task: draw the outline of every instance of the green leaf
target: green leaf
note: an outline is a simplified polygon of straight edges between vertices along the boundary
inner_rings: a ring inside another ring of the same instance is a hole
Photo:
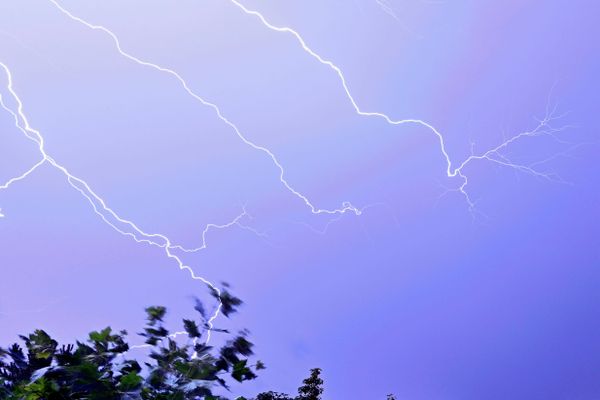
[[[110,338],[111,331],[112,331],[110,327],[108,327],[100,331],[94,331],[89,334],[89,337],[91,341],[98,342],[105,342],[109,340]]]
[[[191,338],[198,338],[202,335],[199,329],[197,324],[194,321],[185,319],[183,321],[185,330]]]
[[[120,377],[119,383],[119,387],[122,391],[126,392],[134,390],[138,388],[142,381],[142,377],[135,372],[131,372],[127,374]]]
[[[145,309],[145,310],[147,314],[147,318],[151,326],[158,322],[162,322],[163,319],[166,313],[166,308],[161,306],[152,306]]]

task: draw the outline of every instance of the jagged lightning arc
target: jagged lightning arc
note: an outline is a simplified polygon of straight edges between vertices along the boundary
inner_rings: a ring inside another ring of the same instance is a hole
[[[454,191],[460,192],[464,197],[471,212],[475,211],[475,204],[466,190],[468,183],[468,177],[463,172],[464,168],[474,160],[486,160],[551,180],[551,176],[528,166],[513,163],[499,152],[520,138],[527,136],[551,135],[561,129],[554,129],[549,125],[555,118],[553,113],[548,108],[545,116],[533,130],[520,133],[505,141],[493,148],[479,155],[473,154],[453,168],[453,163],[446,148],[444,137],[436,128],[426,121],[419,119],[404,119],[396,120],[381,112],[365,111],[361,109],[351,92],[343,71],[333,62],[320,55],[311,48],[297,31],[287,26],[277,26],[271,23],[258,11],[249,9],[237,0],[228,0],[247,15],[255,17],[266,27],[273,31],[292,35],[304,51],[319,62],[334,71],[338,77],[347,98],[358,115],[366,117],[373,117],[382,119],[391,125],[415,124],[424,127],[437,137],[439,144],[440,151],[446,163],[446,174],[448,178],[460,178],[462,182]],[[139,58],[123,50],[119,38],[109,29],[101,25],[93,24],[75,15],[66,9],[56,0],[49,0],[58,10],[71,19],[86,26],[91,29],[102,31],[111,37],[119,53],[124,57],[141,65],[149,67],[170,75],[174,77],[188,94],[205,106],[210,107],[221,121],[228,125],[245,144],[268,155],[279,171],[279,180],[289,192],[304,202],[314,214],[342,214],[348,211],[360,216],[361,210],[347,201],[342,202],[342,207],[335,209],[325,209],[316,207],[307,196],[296,190],[285,178],[285,170],[273,152],[267,148],[248,139],[232,121],[225,117],[217,105],[206,100],[191,89],[183,77],[174,70]]]
[[[538,121],[538,125],[532,130],[520,133],[503,142],[497,146],[479,155],[472,154],[455,168],[447,151],[443,135],[429,123],[420,119],[404,119],[396,120],[385,114],[380,112],[365,111],[361,109],[351,92],[344,74],[339,66],[315,52],[297,31],[287,26],[277,26],[271,23],[259,12],[248,8],[236,0],[227,0],[248,15],[255,17],[267,28],[276,32],[289,34],[294,37],[304,51],[319,62],[334,71],[338,77],[347,98],[358,115],[366,117],[373,117],[382,119],[391,125],[415,124],[425,127],[438,138],[440,150],[446,162],[446,174],[448,178],[460,177],[462,184],[454,190],[460,192],[467,201],[470,211],[474,211],[475,205],[466,190],[468,178],[463,172],[464,168],[474,160],[487,160],[503,166],[512,168],[548,179],[553,179],[553,176],[536,170],[532,167],[513,163],[499,152],[521,138],[544,135],[551,136],[564,128],[554,128],[550,126],[551,122],[559,118],[554,115],[555,109],[550,109],[547,105],[545,117]]]
[[[184,78],[180,74],[173,70],[148,61],[143,60],[123,50],[119,38],[110,30],[104,26],[90,23],[75,15],[63,7],[55,0],[49,0],[56,8],[71,19],[86,26],[91,29],[101,31],[109,35],[115,44],[118,52],[124,57],[140,65],[152,68],[159,71],[170,75],[176,79],[188,94],[203,105],[212,109],[220,120],[232,129],[239,138],[247,145],[254,149],[265,153],[272,161],[279,171],[279,180],[289,192],[304,202],[314,214],[338,214],[350,211],[360,215],[360,210],[353,206],[348,202],[342,203],[342,207],[333,210],[318,208],[303,194],[291,186],[285,177],[285,171],[282,165],[272,151],[265,147],[257,144],[247,138],[233,122],[224,116],[221,110],[217,105],[206,100],[191,89]]]
[[[155,246],[163,249],[167,258],[174,260],[180,269],[188,272],[192,279],[200,281],[207,285],[220,296],[221,290],[209,281],[201,276],[196,275],[192,268],[184,263],[173,251],[177,249],[185,251],[196,251],[206,248],[206,236],[210,229],[222,229],[237,225],[245,229],[249,228],[239,222],[247,213],[244,206],[243,212],[231,221],[225,224],[208,224],[202,232],[202,241],[200,246],[194,249],[189,249],[172,243],[166,235],[158,233],[146,233],[133,222],[121,217],[107,205],[103,199],[91,189],[90,185],[82,179],[72,174],[66,167],[59,163],[46,152],[44,138],[38,130],[32,128],[24,111],[23,103],[13,87],[13,76],[7,65],[0,61],[0,67],[4,70],[7,80],[6,88],[16,105],[16,110],[11,109],[6,103],[1,92],[0,95],[0,106],[13,117],[16,128],[20,131],[30,140],[36,143],[42,158],[25,172],[18,176],[12,178],[0,186],[0,190],[7,189],[13,184],[26,178],[44,164],[49,164],[65,176],[69,185],[83,196],[90,204],[97,215],[113,229],[124,236],[128,236],[137,242]],[[219,302],[215,311],[207,322],[207,341],[210,340],[212,324],[219,314],[221,309],[221,303]]]
[[[166,256],[176,262],[180,269],[188,271],[193,279],[203,281],[218,293],[219,289],[205,279],[198,275],[175,254],[173,250],[196,251],[206,248],[206,234],[210,228],[226,228],[236,224],[244,228],[257,232],[240,224],[240,219],[248,214],[244,211],[229,223],[221,225],[208,224],[203,232],[201,246],[190,249],[174,244],[163,234],[143,232],[134,222],[122,218],[106,205],[103,199],[95,193],[85,181],[73,175],[45,152],[42,134],[30,126],[23,110],[22,102],[13,89],[11,72],[5,64],[0,63],[8,79],[8,90],[17,105],[16,112],[8,107],[0,95],[0,105],[14,117],[16,127],[29,139],[37,143],[42,159],[25,172],[0,186],[0,190],[5,189],[17,182],[24,179],[44,164],[48,164],[62,172],[70,185],[88,200],[97,215],[118,233],[130,237],[139,243],[144,243],[164,249]],[[311,49],[299,33],[291,28],[272,25],[259,11],[249,9],[236,0],[228,0],[247,15],[255,17],[267,28],[274,31],[291,35],[300,45],[302,50],[322,64],[328,67],[337,75],[347,98],[358,115],[383,119],[390,125],[416,124],[424,127],[437,137],[441,153],[446,163],[446,174],[449,178],[460,177],[461,185],[452,190],[460,192],[465,198],[470,210],[473,211],[475,206],[466,189],[468,178],[463,172],[464,168],[473,161],[485,160],[532,174],[541,177],[552,179],[551,175],[539,171],[530,166],[512,163],[500,152],[516,141],[528,136],[552,135],[559,130],[551,127],[550,123],[555,119],[553,110],[547,108],[545,116],[534,129],[516,135],[493,148],[479,155],[472,154],[455,168],[447,151],[443,135],[432,125],[420,119],[408,119],[396,120],[383,113],[362,110],[352,95],[342,70],[331,61],[326,59]],[[361,214],[361,209],[357,208],[347,201],[343,202],[340,208],[332,209],[325,209],[314,206],[307,196],[298,191],[286,180],[284,168],[272,151],[248,139],[231,120],[225,117],[217,105],[206,100],[191,89],[181,75],[172,69],[141,59],[123,50],[117,36],[104,26],[92,24],[74,15],[63,7],[55,0],[49,0],[59,11],[71,19],[91,29],[102,31],[112,39],[120,55],[138,64],[170,75],[177,80],[186,93],[205,106],[211,108],[222,122],[231,128],[246,145],[267,155],[279,171],[279,180],[287,190],[300,200],[315,214],[327,214],[340,216],[348,211],[357,215]],[[220,303],[208,322],[209,326],[220,313]]]

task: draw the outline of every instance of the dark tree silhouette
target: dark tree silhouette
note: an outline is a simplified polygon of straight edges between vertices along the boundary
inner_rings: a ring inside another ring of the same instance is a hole
[[[256,398],[256,400],[292,400],[292,398],[285,394],[271,391],[259,394]]]
[[[194,320],[183,320],[184,329],[187,333],[187,341],[183,344],[172,335],[162,323],[167,311],[164,307],[154,306],[146,308],[147,322],[141,334],[150,350],[142,362],[128,358],[129,345],[126,341],[127,331],[113,332],[110,327],[90,333],[87,340],[61,346],[43,330],[38,330],[27,336],[21,336],[26,351],[17,343],[5,349],[0,348],[0,399],[52,400],[65,399],[140,399],[144,400],[225,399],[213,393],[216,388],[229,389],[229,381],[242,382],[256,378],[256,371],[265,368],[260,360],[250,365],[249,358],[253,355],[252,346],[245,331],[233,336],[218,350],[204,344],[203,337],[211,329],[201,311],[200,325]],[[242,302],[225,290],[221,294],[211,293],[223,304],[228,316],[234,313]],[[220,332],[228,331],[215,329]]]
[[[90,333],[87,339],[73,344],[61,345],[41,329],[26,336],[20,336],[23,345],[16,343],[6,348],[0,348],[0,400],[63,400],[70,399],[103,400],[125,399],[138,400],[227,400],[221,393],[229,392],[231,382],[243,382],[257,378],[257,371],[266,368],[260,360],[249,362],[253,355],[253,344],[249,341],[246,330],[232,336],[227,330],[212,328],[208,323],[204,307],[196,300],[195,308],[200,315],[199,321],[184,319],[183,326],[187,335],[187,340],[178,339],[162,324],[167,311],[165,307],[155,306],[146,308],[147,322],[141,334],[150,352],[139,361],[127,356],[131,346],[126,342],[127,332],[123,331],[115,332],[109,327]],[[323,392],[323,381],[320,376],[321,369],[314,368],[298,389],[298,396],[292,397],[283,393],[271,391],[259,394],[251,400],[320,400]],[[212,295],[221,302],[223,313],[227,316],[234,314],[243,302],[229,293],[226,286],[222,292],[212,291]],[[204,343],[204,338],[210,330],[229,335],[229,339],[218,350]],[[238,396],[236,400],[249,400]],[[387,400],[395,399],[390,395]]]
[[[320,378],[321,368],[315,368],[310,371],[311,372],[310,376],[303,381],[303,385],[298,388],[298,396],[294,398],[286,394],[271,391],[262,393],[257,396],[254,400],[321,400],[321,395],[323,392],[323,380]]]
[[[321,395],[323,392],[323,381],[320,377],[321,369],[319,368],[313,368],[309,377],[303,381],[303,385],[298,389],[299,396],[296,398],[299,400],[321,400]]]

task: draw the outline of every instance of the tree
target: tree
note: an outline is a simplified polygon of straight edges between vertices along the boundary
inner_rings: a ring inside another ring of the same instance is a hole
[[[257,378],[257,372],[266,367],[260,360],[250,363],[253,345],[249,340],[246,330],[232,336],[227,330],[212,328],[208,323],[204,306],[197,300],[194,308],[200,313],[200,323],[193,320],[184,319],[183,324],[187,338],[183,343],[163,325],[163,320],[168,310],[164,307],[154,306],[146,308],[147,322],[141,334],[150,353],[140,361],[128,357],[130,346],[127,342],[127,331],[115,332],[109,327],[90,333],[86,340],[78,341],[74,344],[61,345],[43,330],[37,330],[26,336],[20,336],[23,346],[17,343],[6,348],[0,348],[0,400],[62,400],[71,399],[108,400],[119,399],[144,400],[227,400],[221,395],[216,394],[216,389],[221,388],[220,392],[228,391],[232,381],[243,382]],[[322,369],[314,368],[298,389],[298,396],[292,398],[287,394],[271,391],[258,394],[253,400],[320,400],[323,392],[323,381],[320,376]],[[220,294],[216,290],[211,293],[222,303],[222,309],[227,316],[234,314],[242,302],[224,289]],[[208,345],[202,340],[210,330],[230,335],[229,340],[217,350]],[[388,395],[388,400],[394,400],[393,395]],[[238,396],[236,400],[248,400]]]
[[[270,391],[268,392],[262,393],[257,396],[255,400],[293,400],[288,395],[281,393]]]
[[[146,308],[147,322],[141,335],[150,349],[148,357],[141,362],[126,357],[130,348],[126,340],[127,331],[114,332],[110,327],[89,333],[87,340],[61,346],[43,330],[38,330],[27,336],[21,336],[26,352],[17,342],[6,349],[0,348],[0,399],[52,400],[65,399],[137,399],[144,400],[225,399],[213,393],[216,387],[228,390],[230,381],[242,382],[256,378],[256,372],[265,366],[260,361],[250,364],[248,359],[253,355],[252,346],[245,331],[233,336],[217,351],[200,340],[211,328],[203,316],[199,325],[193,320],[182,321],[189,340],[183,344],[162,325],[167,311],[165,307],[155,306]],[[221,293],[213,292],[229,315],[233,314],[242,302],[225,290]]]
[[[296,400],[320,400],[323,392],[323,381],[320,377],[321,369],[319,368],[313,368],[309,377],[304,380],[302,386],[298,388],[299,395]]]
[[[298,388],[298,397],[293,398],[286,394],[270,391],[259,394],[254,400],[320,400],[323,392],[323,381],[320,377],[321,369],[319,368],[310,369],[311,375],[303,381],[303,385]]]

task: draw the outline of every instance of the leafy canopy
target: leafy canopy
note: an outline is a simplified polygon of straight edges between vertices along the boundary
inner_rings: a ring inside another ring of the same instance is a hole
[[[128,357],[130,346],[127,341],[127,331],[114,332],[110,327],[89,333],[87,339],[73,344],[61,345],[42,330],[37,330],[26,336],[20,336],[23,345],[16,343],[6,348],[0,348],[0,400],[58,400],[69,399],[104,400],[122,399],[141,400],[224,400],[228,398],[215,393],[228,393],[231,382],[244,382],[257,378],[257,372],[265,368],[261,361],[250,362],[253,352],[253,344],[249,341],[247,330],[232,336],[227,330],[214,328],[209,325],[204,306],[196,299],[195,309],[200,314],[199,321],[184,319],[183,324],[187,339],[183,344],[163,324],[168,309],[159,305],[146,308],[147,322],[140,335],[145,338],[145,346],[149,348],[149,353],[140,361]],[[298,389],[298,396],[292,397],[283,393],[271,391],[258,394],[253,400],[322,400],[323,382],[320,376],[322,369],[314,368]],[[221,303],[221,311],[228,317],[236,312],[242,301],[224,290],[220,293],[214,290],[210,293]],[[204,343],[204,338],[211,330],[229,335],[229,339],[218,350]],[[394,395],[388,395],[388,400],[394,400]],[[238,396],[236,400],[249,400]]]
[[[243,382],[256,378],[256,372],[265,367],[261,361],[250,364],[249,359],[253,354],[252,345],[245,331],[233,336],[218,350],[204,344],[203,338],[211,328],[205,319],[203,309],[198,301],[195,308],[201,312],[200,324],[192,320],[183,320],[183,326],[187,335],[187,341],[183,344],[162,324],[167,311],[165,307],[155,306],[146,308],[147,322],[141,335],[150,351],[142,362],[128,357],[130,346],[126,341],[127,331],[114,332],[110,327],[91,332],[86,340],[61,346],[43,330],[38,330],[27,336],[21,336],[24,347],[16,343],[5,349],[0,347],[0,399],[50,400],[59,399],[140,399],[144,400],[225,399],[213,393],[216,387],[229,390],[229,381]],[[225,290],[220,295],[216,291],[212,293],[222,304],[227,316],[232,315],[243,302]]]

